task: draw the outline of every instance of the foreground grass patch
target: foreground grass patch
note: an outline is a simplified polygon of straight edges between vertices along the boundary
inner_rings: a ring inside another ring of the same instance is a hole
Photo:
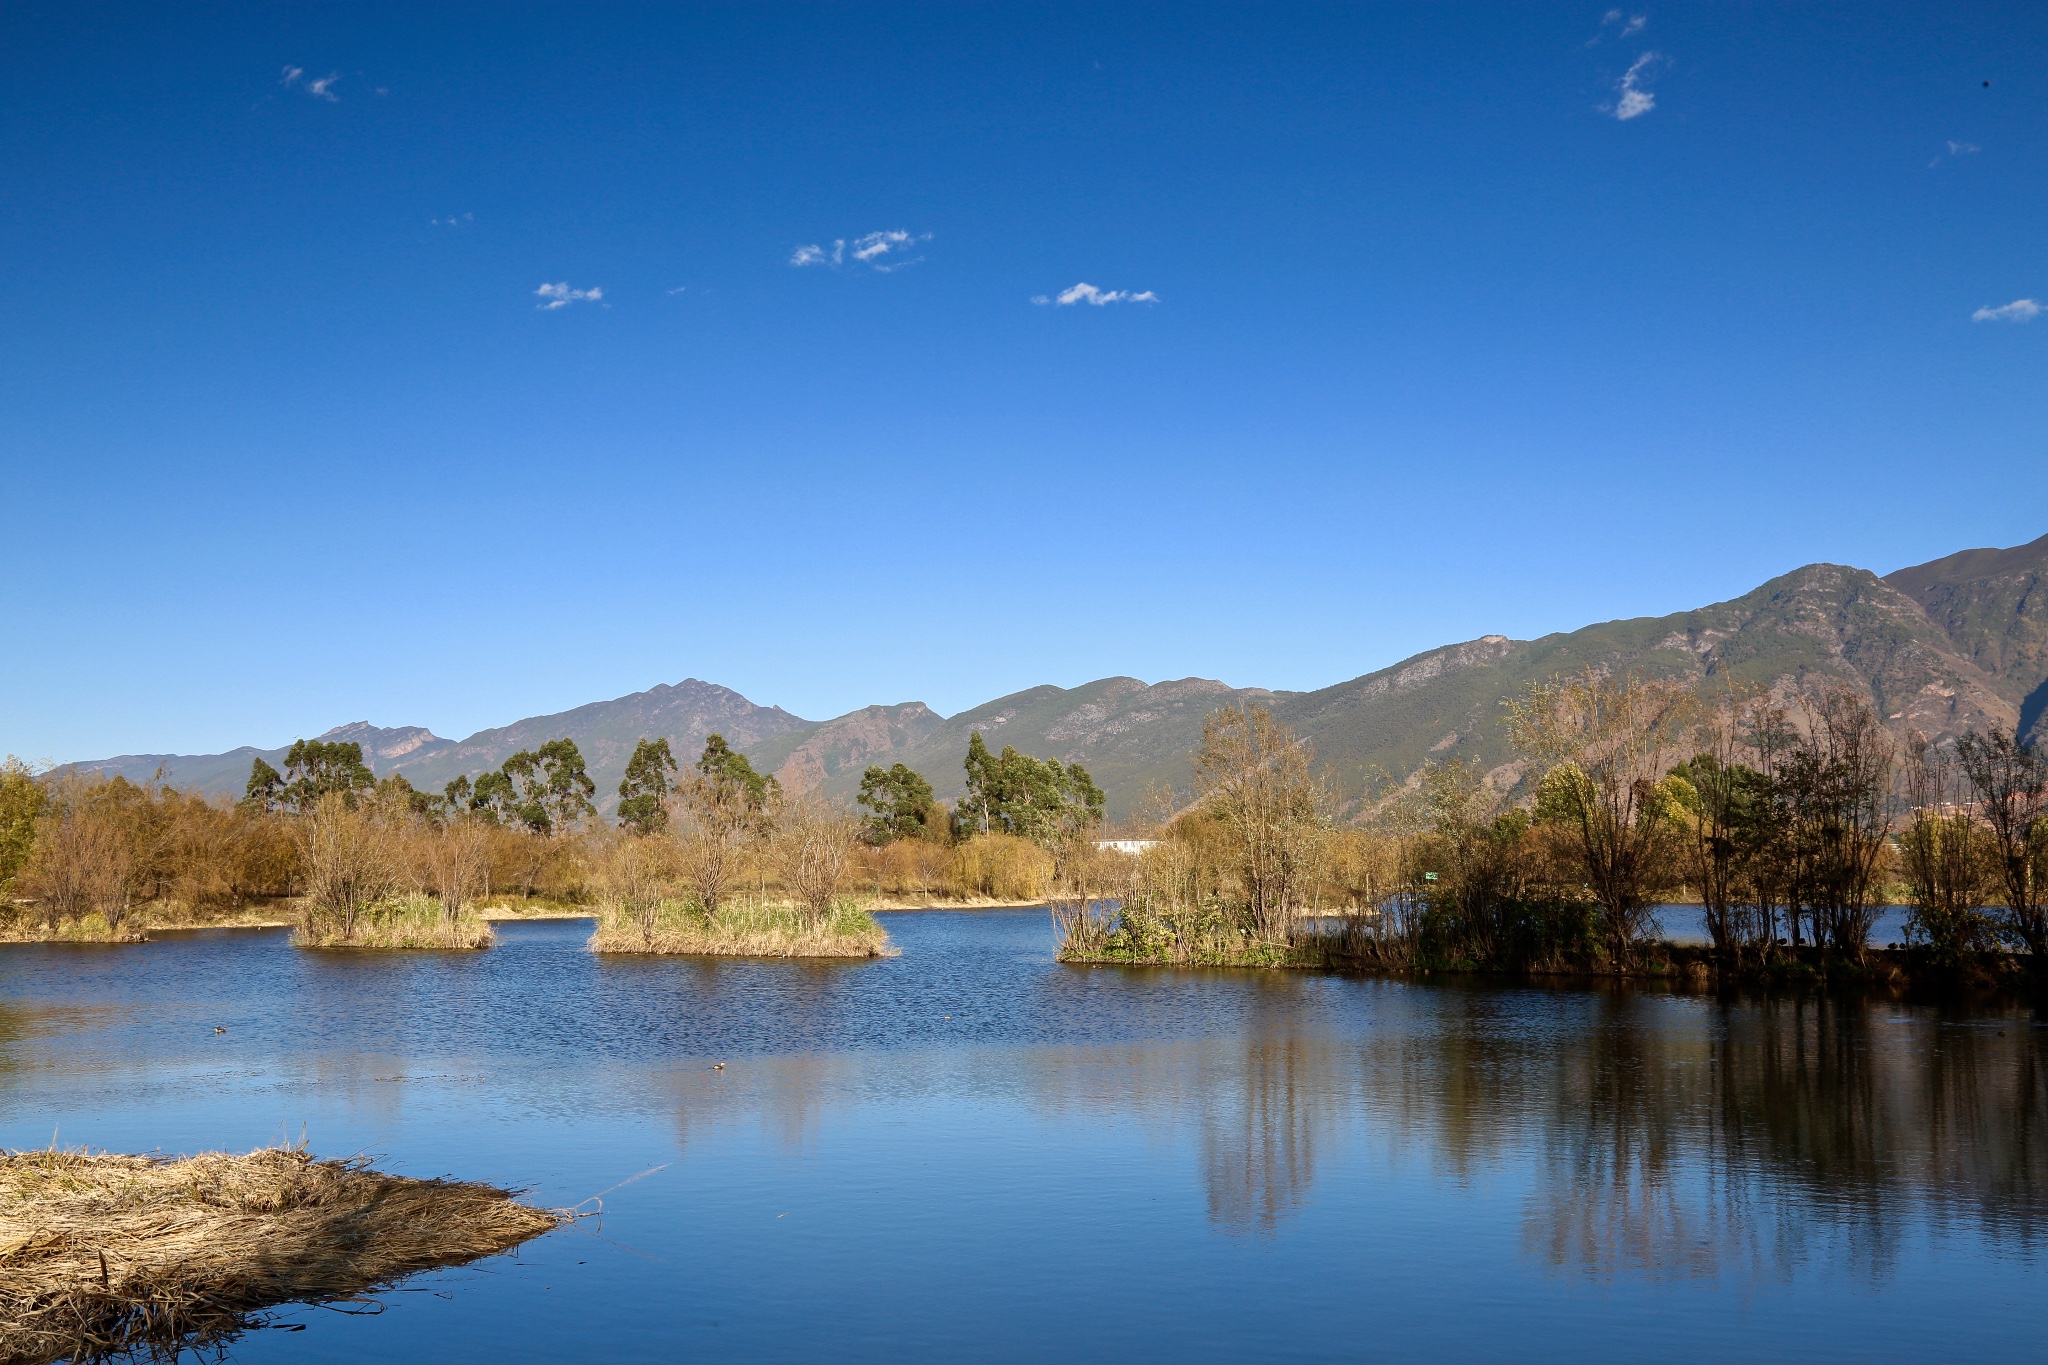
[[[841,900],[822,918],[797,908],[746,901],[724,904],[708,915],[693,902],[666,900],[640,914],[614,906],[599,907],[597,926],[589,945],[594,952],[797,958],[867,958],[897,955],[885,931],[869,912],[854,902]]]
[[[54,927],[49,926],[41,915],[17,910],[0,919],[0,943],[138,943],[146,941],[146,934],[133,918],[126,919],[117,927],[112,925],[98,912],[63,921]]]
[[[414,896],[368,908],[357,916],[351,927],[335,916],[308,913],[292,937],[297,946],[312,948],[473,950],[490,948],[495,939],[491,925],[468,907],[451,918],[443,912],[440,902],[430,897]]]
[[[129,1353],[169,1360],[185,1350],[217,1349],[279,1304],[350,1300],[412,1274],[500,1253],[566,1222],[566,1215],[519,1204],[508,1191],[479,1183],[408,1179],[371,1170],[361,1161],[317,1161],[298,1148],[269,1148],[242,1155],[212,1153],[184,1159],[51,1150],[0,1154],[0,1365],[38,1365],[57,1360],[98,1360]]]

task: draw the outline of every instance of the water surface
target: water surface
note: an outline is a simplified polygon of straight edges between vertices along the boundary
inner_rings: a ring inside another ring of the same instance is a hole
[[[900,959],[829,964],[593,958],[582,922],[507,924],[494,951],[467,955],[301,953],[278,931],[177,934],[138,948],[0,948],[0,1142],[190,1151],[306,1137],[321,1154],[376,1153],[390,1169],[520,1184],[551,1206],[602,1195],[603,1216],[506,1257],[413,1281],[375,1317],[301,1308],[282,1315],[307,1330],[250,1334],[231,1353],[242,1361],[994,1360],[1616,1360],[2033,1358],[2048,1324],[2048,1089],[2043,1032],[2021,1007],[1963,1014],[1897,1004],[1411,984],[1329,975],[1061,968],[1045,915],[1026,911],[884,915]]]

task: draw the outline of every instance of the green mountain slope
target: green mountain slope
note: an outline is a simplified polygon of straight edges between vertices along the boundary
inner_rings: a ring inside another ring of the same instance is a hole
[[[1190,771],[1187,757],[1199,739],[1202,720],[1222,704],[1269,705],[1289,695],[1260,689],[1236,689],[1212,680],[1186,679],[1149,685],[1130,677],[1112,677],[1068,689],[1045,685],[1007,696],[935,723],[919,739],[898,749],[874,752],[868,760],[885,765],[902,761],[928,777],[941,799],[956,799],[964,788],[963,762],[970,734],[979,729],[993,749],[1009,744],[1033,756],[1082,763],[1109,796],[1112,819],[1135,812],[1150,784],[1170,782],[1186,788]],[[825,784],[828,794],[848,794],[857,789],[861,769],[849,765]]]
[[[1669,616],[1615,621],[1521,643],[1495,636],[1414,657],[1389,669],[1293,699],[1275,711],[1314,743],[1344,791],[1358,792],[1375,769],[1401,779],[1432,758],[1468,757],[1510,783],[1519,777],[1508,742],[1502,705],[1529,684],[1592,665],[1612,672],[1681,678],[1701,687],[1739,681],[1790,693],[1825,677],[1845,682],[1867,694],[1893,727],[1939,739],[1993,720],[2009,725],[2016,711],[1977,667],[1956,654],[1946,636],[1909,596],[1864,570],[1821,564],[1799,569],[1734,600]]]

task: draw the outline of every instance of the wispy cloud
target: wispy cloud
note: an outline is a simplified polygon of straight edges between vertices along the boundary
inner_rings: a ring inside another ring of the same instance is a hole
[[[1054,296],[1042,295],[1034,296],[1031,302],[1037,305],[1070,306],[1083,302],[1097,307],[1120,302],[1156,303],[1160,300],[1154,291],[1103,290],[1088,282],[1080,282]]]
[[[573,289],[565,282],[553,283],[544,283],[536,289],[535,295],[545,300],[536,307],[544,311],[552,311],[566,307],[575,302],[592,301],[601,301],[604,296],[601,288]]]
[[[1645,87],[1645,83],[1655,77],[1657,64],[1661,61],[1660,53],[1644,52],[1630,67],[1617,84],[1618,99],[1610,111],[1618,121],[1630,121],[1651,111],[1655,106],[1654,94]]]
[[[918,244],[931,240],[932,233],[913,234],[901,229],[872,232],[854,239],[834,239],[828,249],[822,243],[796,247],[788,262],[795,267],[819,265],[837,269],[849,260],[882,273],[890,273],[916,263],[924,257],[908,257],[903,254]]]
[[[338,97],[333,91],[333,86],[340,78],[340,72],[331,72],[326,76],[310,81],[304,81],[304,69],[296,66],[287,66],[282,69],[280,84],[288,88],[299,88],[311,96],[329,102],[338,102]]]
[[[2032,320],[2044,311],[2044,306],[2032,298],[2022,298],[2001,306],[1991,307],[1981,307],[1972,314],[1973,322],[2005,322],[2024,323]]]
[[[1621,9],[1609,9],[1604,13],[1594,36],[1585,45],[1591,47],[1597,45],[1610,35],[1624,40],[1642,31],[1647,25],[1647,15],[1625,15]]]
[[[687,286],[679,286],[665,291],[668,296],[674,296],[686,292]]]
[[[1945,144],[1945,151],[1936,154],[1928,164],[1930,168],[1938,167],[1945,159],[1957,158],[1980,153],[1982,149],[1975,144],[1957,140],[1947,140]]]
[[[450,215],[446,217],[437,217],[430,219],[430,226],[457,228],[473,225],[473,213],[464,213],[459,215]]]

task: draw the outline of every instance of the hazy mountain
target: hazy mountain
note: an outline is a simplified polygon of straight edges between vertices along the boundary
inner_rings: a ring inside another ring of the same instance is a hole
[[[777,707],[759,707],[730,688],[687,678],[682,682],[482,731],[462,741],[443,740],[418,727],[385,729],[358,722],[328,730],[317,739],[361,742],[367,763],[380,777],[399,772],[420,789],[437,791],[457,775],[473,776],[498,766],[514,753],[564,736],[575,740],[597,785],[600,808],[616,805],[616,788],[635,745],[642,738],[667,737],[680,762],[692,761],[711,732],[719,731],[743,751],[782,734],[819,728]],[[246,785],[253,760],[260,757],[281,768],[286,750],[243,747],[219,756],[133,755],[69,765],[141,782],[162,769],[167,784],[239,797]]]
[[[255,760],[261,759],[281,769],[288,746],[268,750],[244,746],[221,755],[124,755],[102,760],[89,760],[65,766],[75,770],[97,772],[109,778],[119,775],[137,783],[160,777],[167,786],[239,797],[245,789]],[[361,743],[366,762],[381,776],[455,746],[420,727],[379,728],[360,721],[333,728],[313,738],[337,742]]]
[[[626,761],[639,738],[666,736],[680,762],[689,763],[713,730],[785,781],[849,797],[867,765],[905,762],[925,775],[943,798],[960,794],[968,735],[980,729],[992,745],[1084,764],[1109,794],[1113,816],[1134,812],[1151,784],[1190,785],[1189,757],[1205,717],[1221,704],[1263,704],[1313,742],[1343,792],[1354,797],[1376,773],[1405,779],[1430,758],[1466,757],[1513,778],[1502,705],[1530,683],[1590,665],[1712,684],[1741,680],[1789,693],[1825,677],[1862,690],[1901,737],[1914,730],[1938,741],[1993,722],[2048,732],[2048,537],[2014,549],[1968,551],[1881,578],[1861,569],[1819,563],[1798,569],[1733,600],[1673,615],[1614,621],[1523,642],[1496,635],[1432,650],[1365,676],[1309,693],[1273,692],[1196,678],[1155,684],[1115,676],[1070,689],[1039,686],[946,718],[919,702],[867,707],[821,723],[755,704],[732,690],[693,679],[448,741],[419,728],[382,729],[357,722],[320,737],[359,741],[377,773],[400,772],[426,790],[497,766],[514,752],[563,735],[576,740],[598,785],[600,807],[609,811]],[[142,781],[161,768],[173,784],[239,795],[255,757],[280,765],[283,751],[245,748],[217,756],[132,755],[75,765]]]

